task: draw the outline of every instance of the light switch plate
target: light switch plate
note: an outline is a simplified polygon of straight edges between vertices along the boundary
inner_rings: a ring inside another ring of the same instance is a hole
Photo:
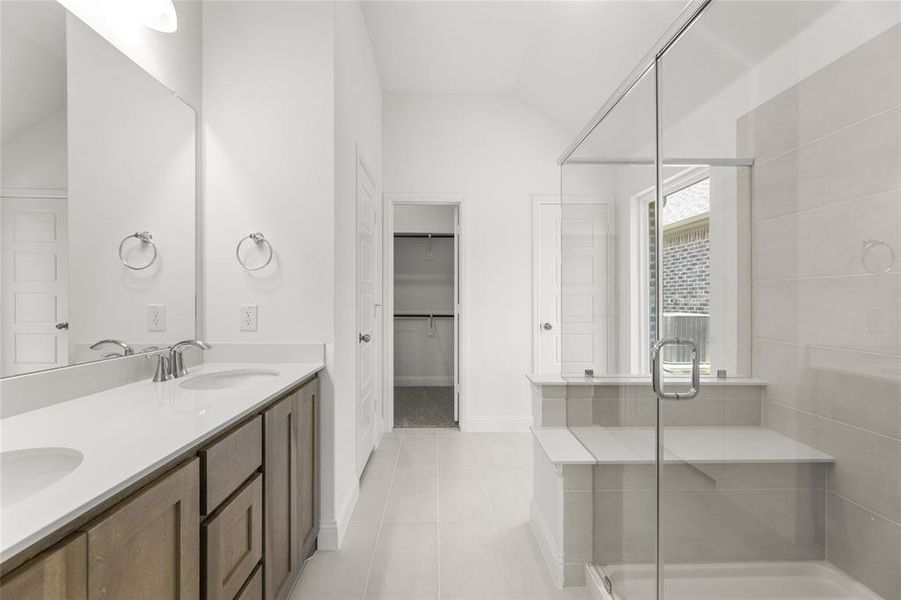
[[[151,304],[147,306],[147,329],[151,332],[161,332],[166,331],[167,327],[166,310],[166,305],[162,304]]]
[[[240,312],[240,331],[253,332],[257,331],[258,323],[258,305],[254,304],[250,304],[246,305],[241,305]]]

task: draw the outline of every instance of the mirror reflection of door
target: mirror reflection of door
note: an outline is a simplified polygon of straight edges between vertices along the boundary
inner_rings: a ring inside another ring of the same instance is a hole
[[[67,250],[67,221],[66,198],[36,197],[2,197],[2,266],[0,272],[2,291],[2,375],[11,375],[68,365],[67,298],[68,261]]]

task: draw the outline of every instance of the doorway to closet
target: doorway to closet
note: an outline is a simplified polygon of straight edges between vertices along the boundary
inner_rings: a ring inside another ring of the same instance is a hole
[[[392,279],[393,331],[392,339],[393,373],[393,425],[398,428],[457,427],[460,419],[459,363],[460,359],[460,281],[459,208],[456,204],[428,204],[394,203],[392,214]]]

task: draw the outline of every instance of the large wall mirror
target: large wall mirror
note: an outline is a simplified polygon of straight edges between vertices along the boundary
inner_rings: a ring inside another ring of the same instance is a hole
[[[0,284],[2,360],[0,375],[5,377],[141,352],[195,336],[195,111],[59,4],[51,0],[4,1],[0,5],[0,142],[0,190],[2,194]]]

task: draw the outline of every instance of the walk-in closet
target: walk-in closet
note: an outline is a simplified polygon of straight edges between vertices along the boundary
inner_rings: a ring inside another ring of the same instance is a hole
[[[394,209],[393,263],[394,269],[394,427],[455,427],[459,419],[457,391],[458,347],[458,271],[457,206],[451,205],[398,204]]]

